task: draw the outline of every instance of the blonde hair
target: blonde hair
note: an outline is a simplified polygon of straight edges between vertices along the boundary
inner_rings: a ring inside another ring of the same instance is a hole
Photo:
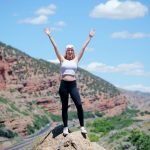
[[[69,45],[66,45],[66,52],[64,58],[68,60],[69,60],[67,56],[67,50],[68,48],[73,50],[73,54],[71,60],[75,58],[74,47],[75,46],[71,44],[67,44]]]
[[[67,49],[64,57],[64,58],[68,60],[69,60],[67,54]],[[71,60],[75,58],[74,48],[73,50],[73,54]]]

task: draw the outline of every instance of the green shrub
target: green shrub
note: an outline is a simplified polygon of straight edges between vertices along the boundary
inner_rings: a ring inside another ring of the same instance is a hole
[[[17,134],[17,133],[11,131],[11,130],[3,128],[0,128],[0,137],[13,138],[18,135]]]
[[[140,112],[140,115],[143,116],[144,116],[145,113],[144,112]]]
[[[62,119],[60,115],[58,115],[50,114],[51,119],[55,122],[59,122],[63,120]]]
[[[28,124],[27,127],[27,132],[29,135],[34,133],[35,131],[34,127]]]
[[[143,111],[145,112],[141,112],[139,113],[143,116],[146,114],[148,114],[149,116],[150,112],[148,111]]]
[[[69,120],[78,119],[77,112],[75,110],[74,112],[70,111],[68,113],[68,118]],[[94,116],[93,112],[84,112],[84,117],[85,119],[90,118],[94,118]]]
[[[127,109],[126,111],[121,114],[120,115],[108,118],[100,118],[102,119],[98,118],[97,119],[92,122],[94,123],[87,123],[86,126],[89,127],[91,132],[97,133],[101,133],[101,135],[105,135],[106,134],[112,130],[117,129],[117,130],[120,129],[125,128],[129,126],[134,122],[133,117],[134,116],[135,116],[138,111],[139,110],[135,110]]]
[[[119,139],[129,134],[127,131],[120,131],[110,136],[109,142],[117,141]]]
[[[5,124],[4,123],[0,123],[0,128],[6,127],[5,126]]]
[[[91,142],[97,142],[99,139],[100,138],[96,135],[94,134],[90,134],[88,135]]]
[[[14,104],[16,103],[10,103],[10,105],[11,109],[12,109],[18,112],[19,113],[21,113],[20,109]]]
[[[144,111],[145,114],[150,114],[150,111],[146,111],[148,110]]]
[[[0,97],[0,102],[6,104],[8,103],[8,100],[2,97]]]
[[[9,89],[11,93],[16,92],[16,89]]]
[[[86,123],[86,127],[92,127],[93,123],[91,121],[87,121]]]
[[[95,112],[95,115],[99,117],[105,116],[103,115],[106,113],[103,112]]]
[[[96,132],[94,133],[103,132],[105,134],[106,133],[113,129],[114,129],[114,127],[111,123],[111,122],[106,121],[108,120],[102,119],[98,119],[93,122],[93,127],[95,128],[91,129],[91,132]]]
[[[128,108],[128,106],[124,112],[123,111],[121,115],[131,117],[135,117],[139,111],[140,110],[133,108],[135,109],[131,108]]]
[[[138,150],[150,150],[150,136],[145,134],[145,133],[137,129],[133,129],[131,132],[131,134],[128,139],[128,141],[129,141],[134,145],[136,146]]]
[[[84,117],[85,119],[90,118],[94,118],[95,117],[93,113],[94,112],[84,112]]]
[[[129,126],[133,123],[133,119],[129,117],[124,114],[125,115],[120,114],[122,115],[112,117],[107,119],[108,123],[109,121],[111,125],[112,123],[112,126],[116,129],[121,129]]]
[[[49,123],[49,121],[47,117],[45,116],[41,116],[35,115],[34,118],[33,124],[35,128],[39,130],[42,126],[44,126]]]
[[[75,112],[73,112],[69,111],[68,114],[68,119],[70,120],[77,119],[78,118],[76,110]]]

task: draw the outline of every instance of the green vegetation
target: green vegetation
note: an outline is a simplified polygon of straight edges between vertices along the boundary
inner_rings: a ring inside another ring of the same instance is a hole
[[[113,124],[109,121],[105,119],[97,119],[93,122],[92,127],[93,128],[89,131],[96,133],[101,133],[105,134],[112,130],[113,128],[114,130],[114,128]]]
[[[36,105],[36,101],[34,100],[32,101],[27,103],[27,108],[29,111],[32,110],[34,105]]]
[[[137,129],[133,129],[128,139],[128,141],[132,143],[133,145],[137,147],[137,150],[150,150],[150,136],[147,135],[143,132]]]
[[[119,140],[119,139],[128,135],[129,135],[129,131],[120,131],[118,132],[117,132],[109,137],[109,143],[111,143],[111,142]]]
[[[78,119],[76,118],[78,118],[77,113],[78,112],[74,112],[70,111],[68,113],[68,120]]]
[[[49,121],[47,117],[45,115],[41,116],[35,115],[34,118],[33,124],[36,130],[37,128],[38,130],[42,127],[49,123]]]
[[[1,129],[0,127],[0,137],[13,138],[18,135],[16,134],[18,133],[15,133],[12,131],[8,129]]]
[[[95,115],[98,117],[102,117],[106,114],[103,112],[95,112]]]
[[[56,115],[51,113],[49,113],[49,115],[52,120],[53,121],[58,122],[62,121],[62,117],[60,115]],[[68,114],[68,120],[78,119],[77,112],[75,111],[69,111]],[[90,118],[94,118],[94,116],[93,112],[84,112],[84,117],[85,119]]]
[[[28,124],[27,127],[27,131],[28,135],[30,135],[34,133],[35,132],[35,128],[32,126]]]
[[[6,126],[4,125],[6,124],[0,123],[0,128],[2,128]]]
[[[113,118],[108,118],[107,121],[108,122],[111,124],[113,129],[121,129],[129,126],[135,121],[131,118],[127,117],[127,116],[122,114],[122,115],[111,117]]]
[[[141,112],[139,113],[143,116],[146,115],[150,115],[150,112],[148,111],[143,111],[145,112]]]
[[[17,112],[17,113],[25,115],[25,116],[30,115],[26,112],[20,111],[19,107],[16,106],[15,103],[13,103],[7,100],[6,98],[0,97],[0,103],[2,103],[6,105],[7,105],[7,111],[12,112],[12,113]]]
[[[32,134],[37,130],[41,129],[41,127],[43,127],[50,122],[49,121],[49,120],[45,115],[41,116],[36,115],[34,116],[33,125],[29,125],[28,123],[27,128],[27,132],[29,135]]]
[[[135,116],[136,116],[137,112],[140,112],[137,110],[127,108],[126,111],[125,111],[121,114],[117,116],[106,118],[99,118],[95,119],[92,123],[91,121],[86,122],[86,127],[90,130],[91,134],[97,134],[101,136],[101,137],[107,134],[111,131],[113,130],[117,130],[122,129],[128,127],[135,121],[137,121],[132,118]],[[114,138],[119,138],[124,135],[128,133],[126,132],[120,132],[122,133],[118,133],[112,137],[111,136],[111,140],[116,139]]]
[[[62,119],[60,115],[55,115],[51,113],[50,112],[50,116],[52,120],[52,121],[57,122],[63,121],[62,120]]]
[[[6,129],[4,124],[2,122],[0,125],[0,137],[13,138],[18,135],[17,134],[17,133],[14,132],[8,129]]]
[[[94,118],[96,116],[92,113],[94,112],[84,112],[84,118],[86,119],[90,118]]]
[[[86,127],[88,128],[92,127],[93,123],[92,121],[86,121]]]
[[[21,111],[15,104],[16,103],[9,103],[10,108],[9,111],[13,110],[12,111],[12,112],[15,111],[20,114],[24,114],[22,115],[27,116],[29,115],[28,112]]]
[[[13,110],[19,112],[17,113],[21,113],[20,109],[14,104],[16,103],[10,103],[11,110],[12,108]]]
[[[99,136],[98,136],[94,134],[89,134],[88,136],[91,142],[97,142],[99,140]]]
[[[2,97],[0,97],[0,103],[2,103],[7,104],[8,102],[8,100]]]
[[[71,112],[73,111],[69,111],[68,114],[68,118],[69,120],[78,119],[77,112],[75,111]],[[90,118],[94,118],[95,117],[93,113],[94,112],[84,112],[84,118],[86,119]]]
[[[89,123],[86,125],[91,127],[91,129],[90,131],[92,132],[99,133],[101,132],[105,134],[114,129],[121,129],[129,126],[133,123],[133,119],[131,118],[127,118],[123,115],[118,115],[120,116],[115,116],[111,118],[103,119],[105,118],[99,119],[99,118],[94,121],[94,122],[90,124]]]
[[[135,108],[136,109],[128,107],[126,109],[122,114],[122,115],[132,118],[130,117],[134,117],[138,115],[136,114],[140,111],[139,110]]]
[[[13,93],[17,91],[18,90],[14,89],[11,88],[9,89],[11,93]]]

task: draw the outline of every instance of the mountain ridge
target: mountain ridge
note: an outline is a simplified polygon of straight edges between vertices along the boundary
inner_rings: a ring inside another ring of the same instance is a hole
[[[44,122],[52,121],[52,115],[61,115],[61,103],[59,97],[58,90],[60,82],[59,68],[58,64],[51,63],[41,59],[36,59],[24,53],[17,49],[7,45],[3,43],[0,43],[0,97],[1,109],[3,114],[0,119],[1,123],[5,124],[6,127],[14,131],[23,136],[33,132],[35,126],[38,130],[43,124],[42,123],[37,126],[37,122],[42,122],[42,118],[45,118]],[[115,86],[99,77],[96,76],[83,69],[79,68],[77,72],[77,78],[78,86],[82,101],[85,112],[90,112],[95,114],[97,112],[103,112],[110,116],[118,114],[122,112],[126,108],[127,104],[127,99]],[[69,111],[76,111],[75,107],[71,99],[69,98]],[[20,127],[20,122],[22,124]]]

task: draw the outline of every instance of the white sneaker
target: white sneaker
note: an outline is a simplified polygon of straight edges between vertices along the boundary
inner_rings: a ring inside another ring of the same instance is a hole
[[[63,135],[65,135],[65,136],[69,134],[68,129],[68,127],[64,127],[63,130]]]
[[[87,132],[85,128],[86,127],[82,127],[80,128],[81,132],[81,133],[86,134],[87,134]]]

